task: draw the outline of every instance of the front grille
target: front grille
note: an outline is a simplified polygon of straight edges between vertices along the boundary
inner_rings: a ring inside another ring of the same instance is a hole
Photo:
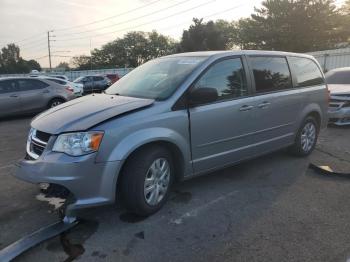
[[[36,133],[36,137],[40,140],[47,143],[51,135],[52,134],[47,133],[37,130]]]
[[[31,130],[28,137],[27,144],[27,157],[25,158],[33,159],[35,160],[41,156],[46,147],[50,137],[50,134],[33,129],[31,129]]]
[[[350,103],[350,100],[345,98],[345,95],[344,97],[338,96],[332,96],[329,105],[330,109],[334,110],[338,110],[344,107],[349,107]]]

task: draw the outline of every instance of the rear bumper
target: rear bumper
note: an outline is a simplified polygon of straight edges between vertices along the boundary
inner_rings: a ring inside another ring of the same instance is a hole
[[[330,109],[328,112],[329,119],[329,123],[330,123],[341,126],[346,125],[350,125],[350,107],[346,107],[342,108],[335,110]]]
[[[75,203],[71,204],[70,209],[76,209],[90,207],[113,203],[115,200],[117,179],[121,165],[121,161],[116,161],[97,163],[95,161],[95,154],[87,155],[79,157],[71,157],[64,154],[52,152],[43,156],[36,160],[21,160],[16,165],[16,170],[13,175],[20,179],[34,184],[45,183],[57,184],[66,188],[74,195]]]

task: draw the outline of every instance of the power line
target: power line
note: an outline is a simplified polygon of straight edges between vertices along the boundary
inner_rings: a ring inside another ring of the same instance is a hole
[[[63,36],[67,36],[71,35],[80,34],[91,32],[95,32],[94,31],[108,28],[124,24],[130,22],[134,22],[132,21],[138,20],[142,18],[156,14],[161,12],[172,8],[183,4],[189,2],[193,0],[186,0],[181,2],[180,2],[164,8],[146,14],[141,16],[123,21],[118,23],[112,24],[105,26],[100,27],[93,29],[83,31],[72,33],[63,34],[59,35],[60,37]]]
[[[38,60],[48,57],[48,55],[44,55],[46,56],[36,57],[38,58],[33,58],[34,60]]]
[[[127,30],[135,29],[136,28],[156,22],[164,20],[169,18],[172,17],[188,12],[201,7],[209,4],[216,1],[217,0],[211,0],[193,7],[186,10],[183,10],[179,12],[163,17],[159,19],[155,19],[145,23],[140,24],[136,26],[129,27],[114,31],[110,32],[107,32],[95,35],[82,37],[73,38],[69,38],[59,39],[56,41],[70,41],[75,40],[92,38],[115,33]]]
[[[113,19],[113,18],[127,14],[137,10],[139,10],[152,5],[156,3],[161,1],[162,0],[157,0],[147,4],[146,4],[142,6],[129,10],[125,12],[120,13],[116,15],[105,18],[98,20],[96,20],[92,22],[84,24],[82,24],[70,27],[56,29],[55,31],[57,32],[60,31],[64,31],[71,30],[71,29],[83,27],[94,24],[106,21],[107,20]]]
[[[222,11],[217,12],[201,17],[201,18],[205,19],[222,14],[233,10],[248,4],[246,1],[245,3],[234,6],[230,8],[226,9]],[[163,30],[170,29],[176,27],[178,27],[185,24],[191,23],[192,19],[191,21],[188,21],[180,23],[174,24],[170,26],[162,27],[155,30],[159,31],[157,30]],[[89,47],[89,43],[84,44],[66,45],[57,45],[59,46],[54,45],[54,47],[64,48],[75,47]],[[102,44],[100,45],[106,44],[115,40],[108,40],[107,41],[103,41],[103,42],[99,41],[96,43]]]
[[[245,2],[245,3],[231,7],[231,8],[220,11],[206,16],[200,17],[204,19],[205,19],[228,12],[243,6],[247,4],[247,2]],[[180,26],[185,24],[189,24],[187,23],[193,21],[191,20],[192,21],[183,22],[179,24],[173,24],[173,25],[160,28],[157,30],[165,30]]]

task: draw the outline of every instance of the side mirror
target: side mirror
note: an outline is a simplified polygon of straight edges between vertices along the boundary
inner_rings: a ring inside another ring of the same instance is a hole
[[[216,101],[218,97],[218,93],[216,89],[214,88],[205,87],[201,87],[193,90],[189,93],[188,102],[189,100],[189,105],[193,105],[204,104]]]

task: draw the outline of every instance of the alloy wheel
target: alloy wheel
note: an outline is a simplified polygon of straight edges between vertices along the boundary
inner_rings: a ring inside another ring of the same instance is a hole
[[[301,146],[304,152],[308,152],[313,148],[314,144],[316,141],[316,126],[311,122],[307,122],[302,130],[301,135]]]
[[[159,158],[154,160],[147,172],[144,184],[144,196],[147,204],[153,206],[159,204],[167,193],[170,181],[170,166],[168,161],[164,158]]]

